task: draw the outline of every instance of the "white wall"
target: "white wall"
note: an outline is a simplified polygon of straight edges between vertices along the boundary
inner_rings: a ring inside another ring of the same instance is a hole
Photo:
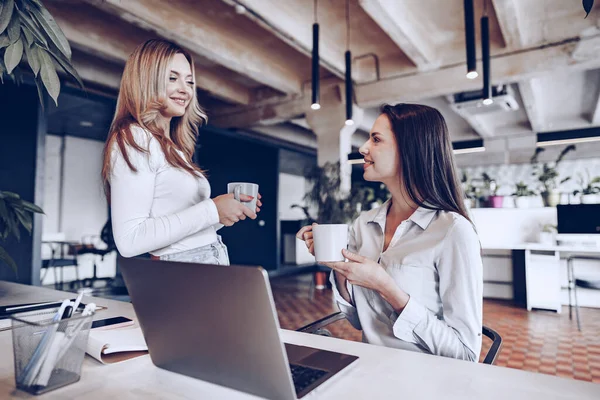
[[[304,197],[306,189],[306,177],[283,173],[279,173],[278,203],[279,215],[280,220],[300,220],[306,218],[302,210],[297,208],[290,208],[294,204],[304,205],[303,197]]]
[[[43,220],[43,234],[54,233],[59,231],[60,204],[60,174],[62,138],[54,135],[47,135],[46,142],[45,156],[44,193],[44,198],[42,206],[45,213]]]
[[[103,142],[66,136],[64,140],[64,153],[61,152],[61,136],[47,135],[46,155],[45,198],[42,207],[46,214],[44,221],[44,239],[49,240],[59,237],[64,240],[78,242],[89,242],[98,236],[108,217],[108,209],[102,186],[101,177]],[[98,266],[98,276],[114,276],[116,268],[116,258],[114,254],[101,261],[97,256],[83,255],[78,258],[80,279],[92,276],[94,259]],[[71,267],[64,267],[64,281],[75,280],[75,269]],[[54,282],[54,271],[50,270],[46,274],[42,284],[50,284]],[[49,258],[48,245],[43,245],[43,258]],[[61,162],[64,162],[64,172],[61,182],[60,168]]]

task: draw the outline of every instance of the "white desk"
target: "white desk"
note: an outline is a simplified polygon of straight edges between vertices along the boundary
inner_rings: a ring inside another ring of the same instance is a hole
[[[499,244],[481,243],[484,251],[508,250],[512,251],[512,279],[513,291],[512,298],[519,304],[526,306],[528,310],[535,308],[547,309],[561,312],[563,302],[567,297],[563,296],[561,288],[565,285],[564,281],[567,277],[566,270],[561,265],[561,260],[570,256],[584,255],[595,256],[600,256],[600,247],[568,245],[553,245],[537,243],[520,243],[497,245]],[[597,306],[597,302],[590,305]]]
[[[600,399],[600,385],[541,374],[439,357],[290,331],[282,330],[283,341],[351,354],[360,357],[356,365],[309,394],[306,399],[455,399],[528,399]],[[103,366],[86,355],[81,381],[38,397],[42,399],[159,399],[251,399],[256,397],[154,367],[148,355],[117,364]],[[0,399],[34,397],[14,389],[14,382],[11,331],[0,332]],[[39,300],[52,300],[65,298],[65,293],[52,290],[0,282],[0,305]],[[120,315],[135,317],[131,304],[95,298],[96,303],[110,308],[97,314],[97,319]]]

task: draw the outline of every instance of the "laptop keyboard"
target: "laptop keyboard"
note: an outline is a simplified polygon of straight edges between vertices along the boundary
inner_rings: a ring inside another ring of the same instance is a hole
[[[316,381],[325,375],[327,371],[293,364],[289,364],[291,371],[296,393],[299,394],[303,390]]]

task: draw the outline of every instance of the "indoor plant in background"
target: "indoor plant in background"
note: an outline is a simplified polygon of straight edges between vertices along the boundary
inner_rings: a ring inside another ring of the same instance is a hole
[[[56,67],[56,63],[83,88],[83,84],[71,61],[71,48],[64,34],[40,0],[2,0],[0,4],[0,82],[4,83],[5,75],[16,83],[21,83],[26,71],[21,69],[21,60],[25,57],[33,75],[42,107],[44,106],[44,89],[56,103],[61,89]],[[20,198],[18,194],[0,190],[0,241],[5,241],[10,234],[20,240],[20,225],[30,233],[33,225],[32,213],[43,213],[42,208]],[[0,246],[0,263],[5,263],[17,273],[17,266],[4,247]]]
[[[19,64],[25,55],[30,68],[33,73],[41,104],[44,105],[43,94],[44,88],[56,104],[60,91],[60,82],[56,70],[55,62],[83,88],[83,84],[77,72],[71,63],[71,49],[67,39],[48,11],[39,0],[3,0],[0,4],[0,78],[3,83],[3,76],[6,75],[16,82],[20,82],[24,71],[20,70]]]
[[[486,202],[488,207],[497,208],[502,208],[503,204],[504,197],[497,195],[497,192],[500,187],[495,180],[490,177],[486,172],[482,172],[482,177],[484,184],[484,188],[486,193],[485,198],[486,196]]]
[[[579,174],[578,183],[580,185],[580,189],[575,190],[573,193],[574,196],[580,194],[581,204],[593,204],[600,203],[600,176],[598,176],[591,178],[588,170],[586,170],[586,175]]]
[[[515,197],[515,206],[518,208],[530,208],[530,203],[533,197],[537,195],[537,193],[530,189],[529,189],[527,184],[522,181],[516,184],[516,191],[511,195]]]
[[[540,192],[545,206],[553,207],[560,203],[560,193],[558,189],[560,185],[570,179],[570,176],[559,181],[559,173],[557,169],[559,165],[567,153],[576,149],[575,145],[569,145],[562,150],[555,161],[552,163],[539,163],[539,155],[546,149],[543,147],[538,147],[530,160],[533,168],[532,176],[536,176],[541,185],[542,190]]]
[[[5,191],[0,191],[0,261],[6,264],[14,270],[17,275],[17,266],[15,262],[1,244],[11,235],[20,241],[20,227],[22,226],[31,234],[33,222],[32,217],[33,213],[43,213],[43,210],[34,204],[20,198],[20,196],[14,193]]]
[[[474,185],[472,181],[469,177],[466,172],[462,172],[461,183],[463,190],[465,198],[465,205],[470,208],[475,208],[479,206],[479,200],[482,194],[481,193],[480,188]]]

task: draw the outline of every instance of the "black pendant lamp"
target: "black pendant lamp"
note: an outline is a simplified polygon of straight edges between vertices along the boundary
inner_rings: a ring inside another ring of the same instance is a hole
[[[319,66],[320,62],[319,57],[319,26],[317,18],[317,0],[314,0],[314,14],[313,35],[312,62],[312,100],[311,107],[314,111],[320,109],[319,96]]]
[[[483,105],[488,105],[493,104],[491,83],[490,81],[491,77],[490,64],[490,49],[489,26],[489,22],[487,14],[487,0],[484,0],[484,14],[481,19],[481,43],[482,53],[483,75]]]
[[[465,33],[467,65],[467,72],[466,77],[469,79],[474,79],[478,77],[478,74],[476,68],[476,52],[475,33],[474,10],[473,0],[464,0]]]
[[[345,53],[345,69],[346,67],[345,76],[346,114],[346,118],[345,125],[354,125],[353,116],[353,89],[351,69],[352,59],[350,48],[349,4],[349,0],[346,0],[346,18],[347,40],[347,50]]]

